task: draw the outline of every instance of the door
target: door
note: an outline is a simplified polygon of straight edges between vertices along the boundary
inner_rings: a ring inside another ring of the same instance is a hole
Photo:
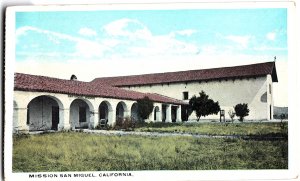
[[[59,107],[56,106],[52,106],[52,130],[56,130],[58,129],[59,119]]]
[[[86,122],[86,107],[79,107],[79,122]]]

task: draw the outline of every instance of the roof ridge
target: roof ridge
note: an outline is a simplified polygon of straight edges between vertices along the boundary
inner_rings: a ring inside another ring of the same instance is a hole
[[[176,71],[160,72],[154,73],[138,74],[126,75],[116,76],[102,77],[98,77],[92,80],[91,82],[95,81],[93,80],[102,79],[119,78],[135,77],[139,76],[156,75],[172,73],[179,73],[195,71],[206,70],[213,70],[220,69],[231,68],[246,67],[244,66],[259,65],[264,64],[275,63],[274,61],[271,61],[267,62],[255,63],[240,65],[232,66],[216,67],[212,68],[194,69],[184,70]]]
[[[31,76],[32,78],[32,76],[37,77],[51,79],[56,80],[67,81],[72,82],[87,83],[91,83],[89,82],[77,80],[75,82],[74,80],[64,79],[55,77],[40,75],[32,74],[24,73],[16,72],[15,71],[14,76],[19,75]]]
[[[86,96],[105,97],[119,99],[136,100],[145,96],[149,95],[149,94],[141,92],[119,88],[119,87],[108,85],[96,85],[90,82],[81,82],[55,78],[44,76],[35,75],[19,73],[15,73],[14,89],[17,90],[23,91],[44,92],[48,92],[66,94]],[[151,96],[152,100],[157,102],[166,103],[183,104],[185,103],[178,99],[164,97],[160,95],[158,96]]]

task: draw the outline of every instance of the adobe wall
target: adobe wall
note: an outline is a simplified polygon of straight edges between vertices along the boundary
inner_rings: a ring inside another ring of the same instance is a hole
[[[243,103],[247,103],[250,110],[249,116],[246,117],[246,119],[251,120],[270,120],[270,111],[269,106],[271,105],[273,111],[273,101],[272,96],[273,90],[269,93],[269,83],[272,90],[272,80],[270,75],[267,76],[254,78],[242,79],[233,79],[223,80],[194,82],[161,84],[141,86],[127,86],[122,88],[130,90],[138,91],[146,93],[156,93],[164,95],[178,99],[183,100],[183,92],[187,91],[189,94],[189,99],[194,95],[198,96],[200,91],[203,90],[211,98],[215,101],[219,101],[221,109],[225,110],[225,118],[229,119],[228,111],[233,108],[236,104]],[[205,117],[204,119],[219,119],[219,114]],[[193,113],[188,119],[196,119],[196,117]]]

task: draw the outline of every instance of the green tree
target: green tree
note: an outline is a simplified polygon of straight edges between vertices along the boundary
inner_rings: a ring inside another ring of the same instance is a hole
[[[144,98],[137,100],[138,109],[138,113],[141,118],[144,119],[148,119],[149,116],[153,110],[154,106],[153,103],[153,101],[148,98],[150,97],[145,96]]]
[[[245,103],[241,104],[237,104],[234,108],[236,115],[237,116],[239,117],[239,121],[243,122],[242,121],[245,119],[243,118],[249,115],[249,112],[248,105]]]
[[[211,114],[218,114],[219,110],[220,112],[220,107],[218,102],[219,101],[215,102],[211,99],[209,97],[204,91],[202,91],[199,93],[199,97],[196,97],[195,95],[190,99],[189,104],[189,109],[193,111],[195,111],[197,117],[197,121],[199,121],[202,115],[204,117]]]

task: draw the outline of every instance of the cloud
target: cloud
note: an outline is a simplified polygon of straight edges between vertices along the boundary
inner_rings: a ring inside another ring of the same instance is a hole
[[[151,32],[149,28],[139,21],[134,19],[123,18],[112,22],[104,26],[103,29],[108,36],[102,42],[109,45],[114,46],[118,46],[119,50],[123,48],[123,57],[136,57],[140,56],[142,59],[146,56],[162,55],[187,54],[194,54],[198,52],[198,48],[195,44],[189,43],[183,40],[177,40],[175,34],[177,34],[185,36],[189,36],[196,32],[196,30],[189,29],[178,31],[171,32],[163,35],[155,35]],[[120,52],[115,52],[115,55],[119,53]]]
[[[92,36],[96,36],[97,34],[98,33],[94,30],[89,28],[81,28],[78,33],[81,35],[91,37]]]
[[[30,26],[24,26],[19,28],[16,30],[16,36],[18,37],[26,34],[27,31],[34,31],[38,29]]]
[[[274,41],[276,38],[276,33],[274,32],[270,32],[266,34],[266,38],[271,41]]]
[[[29,26],[19,28],[17,31],[17,36],[25,36],[28,31],[32,31],[37,33],[44,34],[49,40],[55,44],[59,44],[66,47],[71,46],[69,45],[65,46],[63,40],[74,42],[74,53],[69,56],[91,59],[95,57],[101,59],[111,57],[134,57],[145,58],[145,56],[164,55],[176,55],[185,54],[183,55],[196,54],[199,52],[199,48],[195,43],[191,43],[183,39],[179,40],[173,35],[176,34],[189,37],[198,31],[191,29],[185,29],[183,30],[170,32],[162,35],[155,35],[140,21],[133,19],[124,18],[113,21],[103,26],[104,34],[100,36],[97,35],[96,31],[85,27],[80,29],[78,33],[85,36],[83,37],[78,37],[51,31]],[[85,39],[92,36],[95,37],[93,40]],[[62,57],[62,59],[67,59],[66,57]],[[48,48],[47,51],[52,52]],[[64,52],[60,53],[64,55]]]
[[[74,46],[76,51],[73,54],[73,56],[77,56],[85,58],[90,58],[95,56],[98,57],[103,55],[105,51],[109,50],[109,47],[107,47],[100,43],[100,42],[88,40],[86,39],[73,36],[65,34],[55,32],[38,28],[29,26],[24,26],[26,27],[21,27],[16,30],[17,39],[21,36],[25,36],[27,32],[28,31],[32,31],[38,33],[43,34],[47,37],[49,41],[53,42],[56,44],[62,44],[61,41],[63,40],[70,41],[75,43]],[[64,51],[60,53],[64,54]]]
[[[248,46],[248,44],[250,40],[253,37],[248,35],[244,36],[230,35],[223,37],[226,39],[234,42],[241,46],[243,48],[247,48]]]
[[[141,38],[146,39],[152,36],[152,35],[148,28],[145,26],[140,22],[137,20],[124,18],[112,22],[104,26],[103,28],[106,33],[111,36],[123,36],[133,38]]]
[[[197,30],[191,29],[185,29],[187,30],[176,31],[177,34],[184,36],[190,36],[195,33],[197,32]]]
[[[252,49],[259,51],[285,51],[289,50],[285,47],[273,47],[262,45],[264,46],[255,47]]]

